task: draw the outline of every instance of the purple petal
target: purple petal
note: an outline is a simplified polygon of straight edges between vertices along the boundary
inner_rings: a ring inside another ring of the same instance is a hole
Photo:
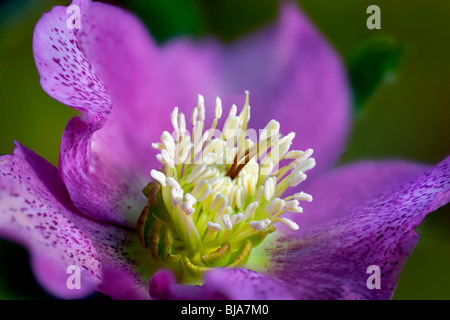
[[[14,155],[2,156],[0,162],[0,196],[1,200],[0,223],[0,235],[23,245],[30,251],[32,264],[38,281],[51,293],[57,296],[65,298],[77,298],[93,292],[99,284],[102,276],[100,264],[96,250],[88,236],[71,221],[77,210],[72,205],[58,174],[57,169],[29,150],[17,144]],[[66,272],[69,265],[75,265],[81,268],[81,289],[68,290],[66,282],[70,275]]]
[[[81,30],[69,30],[65,23],[69,15],[64,7],[56,7],[42,17],[35,28],[33,45],[35,58],[41,78],[41,82],[45,91],[58,100],[83,112],[83,121],[76,117],[70,122],[63,136],[60,161],[62,176],[74,204],[85,213],[97,219],[134,226],[141,209],[145,206],[145,199],[140,192],[146,181],[142,177],[144,171],[140,171],[139,161],[143,162],[145,158],[131,152],[133,145],[128,136],[114,126],[114,121],[106,121],[112,125],[105,125],[106,118],[121,118],[124,114],[119,114],[120,108],[111,113],[113,103],[110,94],[111,89],[105,90],[105,82],[99,80],[96,68],[82,50],[80,38],[86,43],[86,35],[90,27],[98,28],[112,36],[111,29],[121,34],[123,40],[128,34],[128,29],[141,28],[142,37],[147,41],[147,34],[134,17],[119,9],[107,5],[90,3],[90,1],[74,1],[81,9]],[[103,13],[109,24],[104,26],[102,21],[94,26],[96,17],[101,18]],[[127,44],[122,44],[115,42],[116,48],[127,48]],[[116,26],[117,21],[123,22],[124,31]],[[104,126],[101,136],[93,133]],[[114,131],[115,135],[111,136],[108,131]],[[130,38],[132,42],[138,39]],[[150,151],[149,140],[147,146]],[[128,127],[123,124],[121,128]],[[126,103],[132,104],[133,100]]]
[[[303,190],[313,196],[313,202],[303,202],[300,204],[304,209],[304,213],[300,214],[287,214],[285,216],[293,220],[300,226],[300,230],[292,233],[297,234],[304,234],[312,227],[349,214],[357,206],[361,206],[387,191],[394,189],[401,186],[420,175],[427,167],[424,165],[397,160],[389,161],[363,161],[342,166],[336,169],[311,179],[310,184]],[[291,234],[291,230],[280,224],[278,228]]]
[[[53,295],[63,298],[79,298],[98,290],[114,298],[123,299],[149,299],[147,285],[151,275],[155,271],[151,256],[140,244],[137,234],[132,230],[128,230],[97,222],[82,215],[72,204],[56,168],[34,153],[18,143],[13,155],[2,156],[0,162],[0,197],[1,201],[0,218],[0,235],[25,246],[31,252],[33,269],[40,283]],[[71,264],[81,268],[81,289],[68,290],[66,283],[69,276],[67,269]]]
[[[197,299],[202,300],[281,300],[292,299],[293,297],[280,282],[275,279],[247,269],[216,268],[207,272],[204,278],[204,285],[200,286],[176,284],[174,276],[170,271],[164,270],[157,272],[153,277],[149,285],[150,294],[154,299],[189,300]]]
[[[295,238],[291,236],[282,238],[269,250],[272,255],[269,273],[285,282],[299,299],[391,299],[403,266],[418,241],[418,235],[413,231],[429,212],[448,203],[450,196],[450,157],[402,187],[387,192],[382,196],[372,199],[371,204],[357,208],[347,215],[310,230],[306,236]],[[381,274],[381,289],[368,289],[367,282],[372,273],[367,273],[369,266],[379,266]]]

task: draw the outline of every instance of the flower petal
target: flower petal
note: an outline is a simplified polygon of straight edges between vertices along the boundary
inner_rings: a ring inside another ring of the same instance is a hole
[[[314,228],[306,235],[298,238],[288,237],[281,238],[272,248],[268,249],[272,255],[269,273],[286,283],[299,299],[391,299],[403,266],[418,240],[418,236],[414,230],[429,212],[448,203],[450,196],[450,157],[435,167],[403,186],[372,200],[369,205],[357,208],[347,215]],[[371,274],[369,266],[378,266],[380,270],[381,289],[369,289],[367,283]]]
[[[23,245],[30,251],[34,271],[39,282],[52,294],[64,298],[77,298],[93,292],[99,284],[102,276],[100,264],[96,250],[88,236],[76,225],[72,221],[78,211],[72,205],[58,174],[57,169],[29,150],[17,144],[14,154],[0,157],[0,196],[2,205],[0,211],[0,235]],[[71,264],[81,268],[81,289],[68,289],[66,282],[70,275],[66,272]]]
[[[156,266],[152,263],[151,256],[140,244],[137,234],[133,231],[98,222],[83,216],[71,202],[56,168],[28,149],[17,143],[14,154],[0,157],[0,197],[2,205],[0,211],[0,235],[25,246],[31,252],[33,269],[40,283],[52,294],[61,298],[81,298],[97,290],[117,299],[148,299],[147,283]],[[66,283],[70,275],[67,271],[70,265],[78,266],[81,271],[80,289],[68,290]]]
[[[95,17],[109,19],[109,23],[103,30],[110,34],[113,29],[125,39],[129,29],[138,28],[142,34],[144,29],[130,14],[111,6],[83,1],[74,1],[73,4],[79,5],[81,16],[81,30],[71,30],[65,25],[69,15],[64,7],[55,7],[41,18],[35,28],[33,47],[36,62],[44,90],[57,100],[82,111],[83,119],[75,118],[68,124],[62,140],[60,164],[63,179],[76,206],[85,213],[97,219],[130,226],[134,226],[141,209],[145,206],[145,199],[140,192],[145,185],[144,175],[139,166],[139,161],[144,161],[144,157],[138,157],[132,152],[133,144],[129,136],[111,125],[103,130],[105,132],[114,131],[115,135],[105,134],[99,136],[94,133],[105,125],[106,118],[123,118],[123,114],[116,111],[111,115],[113,101],[110,95],[110,90],[105,89],[105,82],[98,79],[97,69],[86,56],[82,49],[80,38],[87,42],[84,31],[92,27],[102,28],[102,23],[95,24]],[[113,42],[119,48],[127,48],[127,43]],[[114,24],[118,21],[123,22],[121,31]],[[145,40],[149,36],[145,32]],[[132,105],[134,101],[126,101]],[[130,38],[131,42],[138,39]]]
[[[386,160],[384,161],[362,161],[342,166],[313,179],[308,186],[304,189],[307,193],[311,194],[313,198],[313,202],[303,202],[300,204],[304,209],[304,213],[301,214],[289,213],[283,216],[295,221],[300,226],[300,230],[294,232],[280,224],[279,228],[286,232],[298,235],[307,233],[309,229],[315,225],[324,223],[348,214],[357,206],[361,206],[365,204],[383,193],[396,188],[410,181],[423,173],[427,166],[399,160]]]
[[[150,294],[154,299],[189,300],[197,299],[202,300],[284,300],[293,298],[283,285],[274,279],[251,270],[238,268],[233,269],[225,268],[215,268],[205,274],[204,281],[204,285],[200,286],[176,284],[173,274],[167,270],[162,270],[156,273],[151,280],[149,288]]]

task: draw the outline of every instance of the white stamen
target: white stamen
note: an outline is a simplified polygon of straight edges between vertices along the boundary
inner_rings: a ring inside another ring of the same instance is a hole
[[[294,167],[295,167],[307,160],[313,153],[313,149],[307,149],[305,152],[296,159],[294,161]]]
[[[194,188],[192,191],[192,193],[197,199],[200,202],[206,199],[210,193],[212,188],[211,187],[207,180],[201,180]]]
[[[285,208],[288,212],[297,213],[301,213],[303,212],[303,208],[299,206],[299,201],[297,200],[290,200],[285,203]]]
[[[280,129],[280,123],[277,121],[273,119],[269,121],[269,122],[263,130],[262,129],[260,135],[259,139],[261,140],[265,140],[270,137],[274,136],[278,134]]]
[[[274,163],[270,158],[266,157],[262,162],[260,168],[260,175],[265,176],[267,176],[271,174],[274,167]]]
[[[172,125],[175,131],[178,132],[179,128],[178,123],[178,109],[176,106],[171,114],[170,113],[171,121]]]
[[[181,189],[181,187],[177,180],[176,180],[172,177],[167,177],[166,182],[171,188],[176,189]]]
[[[287,218],[280,218],[282,219],[278,220],[287,226],[291,229],[294,230],[298,230],[299,228],[299,227],[296,223],[291,220]]]
[[[182,189],[172,188],[171,190],[172,206],[176,207],[176,206],[180,205],[183,199],[183,191]]]
[[[276,177],[271,177],[267,179],[264,185],[264,193],[265,199],[266,201],[270,201],[274,193],[276,184]]]
[[[255,201],[259,202],[265,191],[265,190],[264,186],[260,186],[258,189],[258,190],[254,199]]]
[[[303,155],[305,153],[302,151],[296,150],[292,150],[287,153],[286,152],[285,159],[296,159]]]
[[[191,125],[194,127],[197,122],[198,116],[198,108],[194,108],[191,115]]]
[[[195,179],[201,174],[204,172],[207,166],[206,164],[202,164],[200,165],[194,165],[194,166],[191,172],[188,176],[186,180],[187,183],[190,183]]]
[[[169,153],[166,149],[162,149],[160,155],[161,155],[161,159],[157,159],[164,164],[168,165],[170,168],[174,168],[175,167],[173,158],[172,158]]]
[[[316,163],[315,159],[313,158],[309,158],[302,163],[297,166],[293,171],[293,173],[296,172],[305,172],[315,167]]]
[[[229,115],[230,116],[236,116],[237,112],[237,106],[234,104],[233,104],[230,110]]]
[[[222,216],[222,220],[224,225],[226,229],[231,230],[233,225],[233,224],[230,218],[229,214],[225,214]]]
[[[175,148],[175,142],[173,138],[170,134],[170,133],[166,131],[165,130],[161,136],[161,141],[164,147],[172,154],[174,154]]]
[[[212,231],[220,231],[221,229],[222,228],[220,224],[216,223],[214,223],[210,221],[210,222],[207,223],[207,228]]]
[[[237,225],[238,224],[242,221],[244,220],[244,214],[241,212],[239,212],[239,213],[231,215],[231,218],[230,218],[233,224],[233,225]]]
[[[270,215],[275,213],[279,211],[284,208],[285,202],[285,201],[279,198],[275,198],[268,204],[265,210],[266,213]]]
[[[292,175],[288,178],[288,182],[289,186],[293,187],[297,187],[296,186],[307,178],[306,174],[303,173],[303,172],[299,172],[297,173]]]
[[[250,227],[256,230],[262,230],[266,228],[266,227],[270,225],[271,221],[270,219],[266,218],[266,219],[259,221],[250,221]]]
[[[162,150],[164,147],[162,143],[152,143],[152,148],[153,148],[157,150]]]
[[[243,215],[243,217],[245,220],[249,218],[249,217],[253,215],[259,205],[259,202],[251,202],[247,207]]]
[[[181,136],[185,136],[186,130],[186,124],[185,115],[182,113],[181,112],[178,116],[178,121],[180,133]]]
[[[304,192],[300,192],[293,195],[293,198],[300,201],[305,201],[312,202],[313,198],[311,197],[313,196]]]
[[[228,200],[225,196],[220,193],[217,193],[213,198],[213,200],[210,207],[210,211],[220,213],[225,210],[228,204]]]
[[[198,95],[198,120],[200,121],[204,121],[205,119],[205,106],[204,97],[202,95]]]
[[[160,183],[162,187],[165,187],[166,185],[166,178],[165,174],[159,171],[152,169],[151,172],[151,177],[153,178]]]
[[[222,102],[220,98],[218,97],[216,98],[215,111],[215,119],[220,119],[222,115]]]
[[[185,200],[181,205],[182,210],[188,215],[192,215],[195,211],[194,205],[197,203],[197,199],[190,194],[191,193],[186,193],[185,196]]]

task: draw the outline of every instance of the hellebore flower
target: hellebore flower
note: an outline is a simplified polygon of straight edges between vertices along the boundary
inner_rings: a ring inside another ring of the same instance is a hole
[[[283,4],[279,22],[247,38],[226,46],[212,39],[196,43],[181,38],[160,47],[155,45],[140,22],[129,13],[110,5],[79,0],[71,3],[79,7],[81,16],[72,21],[66,7],[55,7],[39,20],[34,33],[33,50],[43,89],[55,99],[82,112],[69,122],[62,137],[59,169],[18,143],[12,155],[2,156],[0,162],[0,235],[23,244],[30,252],[36,277],[49,292],[64,298],[82,297],[96,290],[115,298],[200,299],[387,299],[391,297],[401,270],[418,239],[414,229],[428,213],[449,202],[449,158],[432,168],[402,161],[360,162],[329,170],[342,152],[349,125],[349,98],[345,72],[336,54],[293,4]],[[247,96],[242,113],[233,106],[223,126],[223,134],[236,140],[229,149],[221,145],[221,135],[203,134],[206,122],[217,128],[222,111],[222,96],[227,107],[237,100],[231,94],[251,91],[252,113]],[[193,138],[197,132],[202,141],[188,138],[185,117],[194,99],[201,93],[192,114]],[[367,283],[369,266],[379,266],[381,287],[370,289]],[[70,289],[67,280],[70,265],[81,270],[80,289]],[[257,143],[245,139],[237,131],[266,128]],[[205,152],[204,162],[190,166],[191,156],[180,151]],[[217,101],[213,120],[205,109],[211,101]],[[296,188],[314,166],[303,185],[301,193]],[[215,165],[218,158],[232,160],[224,165]],[[259,151],[270,151],[257,162]],[[166,132],[173,125],[175,134]],[[289,187],[290,192],[287,197],[282,194]]]

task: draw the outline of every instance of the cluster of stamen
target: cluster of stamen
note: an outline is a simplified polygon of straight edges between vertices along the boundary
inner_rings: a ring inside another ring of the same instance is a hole
[[[139,223],[143,243],[151,248],[154,259],[164,261],[185,278],[185,269],[191,275],[200,275],[206,268],[218,266],[236,266],[246,262],[252,248],[256,247],[269,234],[275,230],[274,224],[280,222],[294,230],[300,228],[295,222],[282,216],[286,212],[299,213],[303,211],[299,201],[312,201],[312,195],[301,192],[282,198],[288,187],[294,187],[307,178],[305,172],[315,166],[311,148],[305,151],[289,150],[295,135],[291,132],[283,137],[280,133],[280,124],[272,119],[263,130],[251,137],[251,131],[247,127],[250,117],[250,107],[247,91],[243,111],[238,116],[236,104],[232,106],[221,131],[216,129],[222,114],[222,104],[220,98],[216,99],[215,116],[210,129],[205,130],[205,106],[203,97],[199,95],[198,102],[191,115],[191,131],[187,130],[185,116],[175,108],[170,117],[174,130],[173,135],[166,131],[161,135],[161,142],[153,143],[153,147],[159,151],[157,158],[163,165],[161,170],[151,170],[153,180],[143,192],[149,197],[149,206],[144,210]]]

